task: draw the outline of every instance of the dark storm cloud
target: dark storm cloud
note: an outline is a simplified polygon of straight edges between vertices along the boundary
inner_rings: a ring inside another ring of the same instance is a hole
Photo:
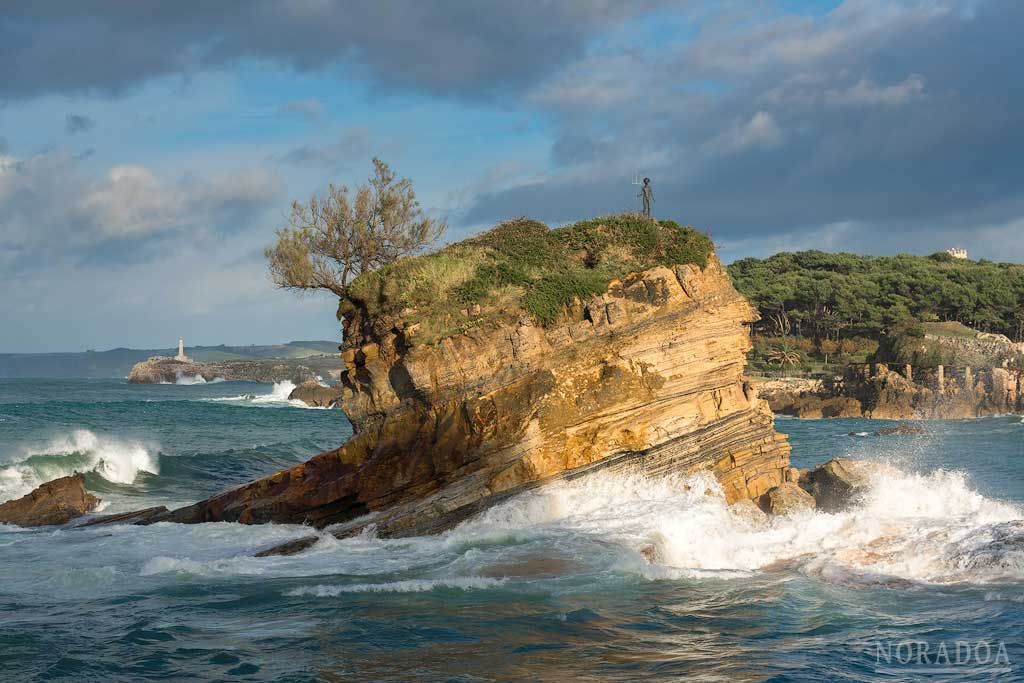
[[[91,130],[95,125],[94,120],[87,116],[75,114],[67,114],[65,121],[65,129],[68,134],[75,134]]]
[[[634,3],[611,0],[538,0],[516,3],[493,0],[468,3],[418,0],[397,0],[390,2],[280,2],[268,0],[185,0],[173,3],[142,3],[131,0],[43,3],[32,0],[7,1],[0,17],[0,99],[20,99],[53,93],[100,92],[114,95],[156,77],[219,68],[245,58],[272,60],[302,71],[337,65],[370,71],[377,85],[415,88],[433,92],[480,96],[502,87],[527,85],[581,55],[591,38],[658,3],[653,1]]]
[[[822,21],[782,19],[745,29],[707,30],[673,56],[660,55],[642,62],[597,55],[571,67],[568,78],[556,78],[533,94],[533,102],[557,115],[561,131],[551,151],[559,169],[547,183],[525,185],[482,196],[466,216],[467,223],[486,223],[530,211],[553,222],[635,204],[629,180],[636,167],[655,178],[656,214],[675,217],[734,240],[781,232],[813,234],[831,224],[853,223],[872,240],[884,242],[896,231],[929,239],[961,234],[968,241],[985,227],[1009,223],[1024,215],[1024,131],[1018,117],[1024,105],[1024,71],[1018,66],[1019,27],[1024,25],[1024,5],[1010,0],[955,3],[896,3],[863,1],[848,2]]]

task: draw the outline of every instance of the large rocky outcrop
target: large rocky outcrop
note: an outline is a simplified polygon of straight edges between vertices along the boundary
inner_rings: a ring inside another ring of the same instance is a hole
[[[760,395],[767,400],[776,413],[806,418],[837,417],[862,417],[874,419],[956,419],[1024,412],[1024,373],[1018,369],[1003,367],[944,367],[918,368],[907,365],[892,366],[882,363],[849,365],[839,381],[805,380],[764,382],[759,388]]]
[[[99,504],[100,500],[85,490],[83,474],[76,474],[59,478],[43,484],[21,498],[0,504],[0,523],[6,523],[29,527],[63,524],[92,510]]]
[[[415,326],[399,318],[370,314],[362,301],[346,301],[341,405],[355,429],[354,437],[341,448],[317,456],[305,463],[160,517],[165,520],[189,523],[215,521],[308,523],[317,527],[332,525],[339,536],[354,533],[372,523],[383,537],[438,532],[522,490],[604,469],[658,474],[710,470],[720,479],[729,501],[757,498],[783,481],[790,449],[784,435],[774,433],[772,414],[742,375],[749,344],[748,324],[757,318],[755,309],[735,291],[726,272],[712,254],[705,269],[692,265],[653,268],[611,282],[605,293],[577,305],[556,325],[543,329],[525,316],[516,323],[474,327],[439,341],[420,343]]]
[[[273,360],[236,360],[207,363],[199,363],[191,361],[182,361],[170,356],[154,356],[133,366],[128,378],[128,383],[151,384],[160,384],[196,381],[197,377],[208,382],[216,379],[263,382],[291,381],[296,385],[315,378],[313,371],[301,365]]]

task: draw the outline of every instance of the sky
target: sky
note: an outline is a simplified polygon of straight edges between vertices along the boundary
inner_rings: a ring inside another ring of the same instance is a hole
[[[545,0],[504,1],[394,0],[374,3],[321,0],[180,0],[176,2],[5,0],[0,17],[0,352],[40,352],[188,344],[244,344],[339,338],[335,300],[326,295],[299,296],[272,287],[263,256],[294,199],[305,200],[331,183],[355,186],[367,178],[375,155],[412,180],[424,209],[450,225],[445,240],[458,240],[510,217],[528,215],[554,226],[587,217],[638,209],[634,173],[652,177],[655,214],[710,232],[724,261],[802,249],[928,254],[958,245],[975,258],[1024,262],[1024,75],[1018,54],[1024,4],[1016,0],[679,1]]]

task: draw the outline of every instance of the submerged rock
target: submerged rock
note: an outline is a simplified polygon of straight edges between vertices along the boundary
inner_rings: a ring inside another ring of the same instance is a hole
[[[777,515],[786,515],[801,510],[812,509],[816,507],[816,499],[795,483],[787,481],[771,489],[760,498],[759,502],[761,509],[768,514]]]
[[[148,508],[121,513],[105,515],[94,517],[77,525],[76,528],[81,528],[94,526],[118,524],[145,524],[156,520],[162,515],[168,512],[168,508],[164,506],[157,506]]]
[[[875,433],[879,436],[898,435],[920,435],[925,433],[925,429],[918,425],[904,424],[900,424],[895,426],[881,428]]]
[[[837,457],[811,470],[801,477],[800,486],[813,497],[818,509],[827,512],[835,512],[847,508],[862,494],[866,491],[870,483],[869,466],[864,462]]]
[[[21,498],[0,504],[0,523],[5,523],[28,527],[63,524],[92,510],[99,504],[100,500],[85,490],[84,483],[84,475],[80,474],[62,477],[43,484]]]
[[[340,398],[343,392],[343,388],[339,386],[325,387],[315,380],[307,380],[295,388],[288,397],[291,400],[300,400],[310,406],[325,408],[334,407],[337,402]]]

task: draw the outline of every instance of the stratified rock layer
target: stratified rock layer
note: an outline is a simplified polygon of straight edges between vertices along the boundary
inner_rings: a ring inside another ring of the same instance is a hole
[[[736,290],[714,256],[703,270],[696,266],[657,267],[611,283],[606,293],[578,305],[569,322],[546,330],[523,318],[517,325],[480,328],[430,344],[418,344],[414,329],[400,320],[371,318],[358,300],[345,313],[345,349],[340,403],[356,431],[350,442],[305,463],[167,515],[162,520],[184,522],[218,521],[307,523],[320,527],[335,523],[338,535],[353,533],[372,523],[381,536],[399,536],[438,532],[518,492],[549,482],[600,470],[631,471],[654,475],[710,469],[719,479],[729,501],[755,499],[783,481],[790,448],[784,435],[775,434],[771,412],[742,376],[750,343],[747,324],[756,319],[756,311]]]
[[[63,524],[92,510],[100,503],[99,499],[85,491],[83,474],[77,474],[70,476],[62,477],[43,484],[21,498],[0,504],[0,523],[5,523],[28,527]]]

